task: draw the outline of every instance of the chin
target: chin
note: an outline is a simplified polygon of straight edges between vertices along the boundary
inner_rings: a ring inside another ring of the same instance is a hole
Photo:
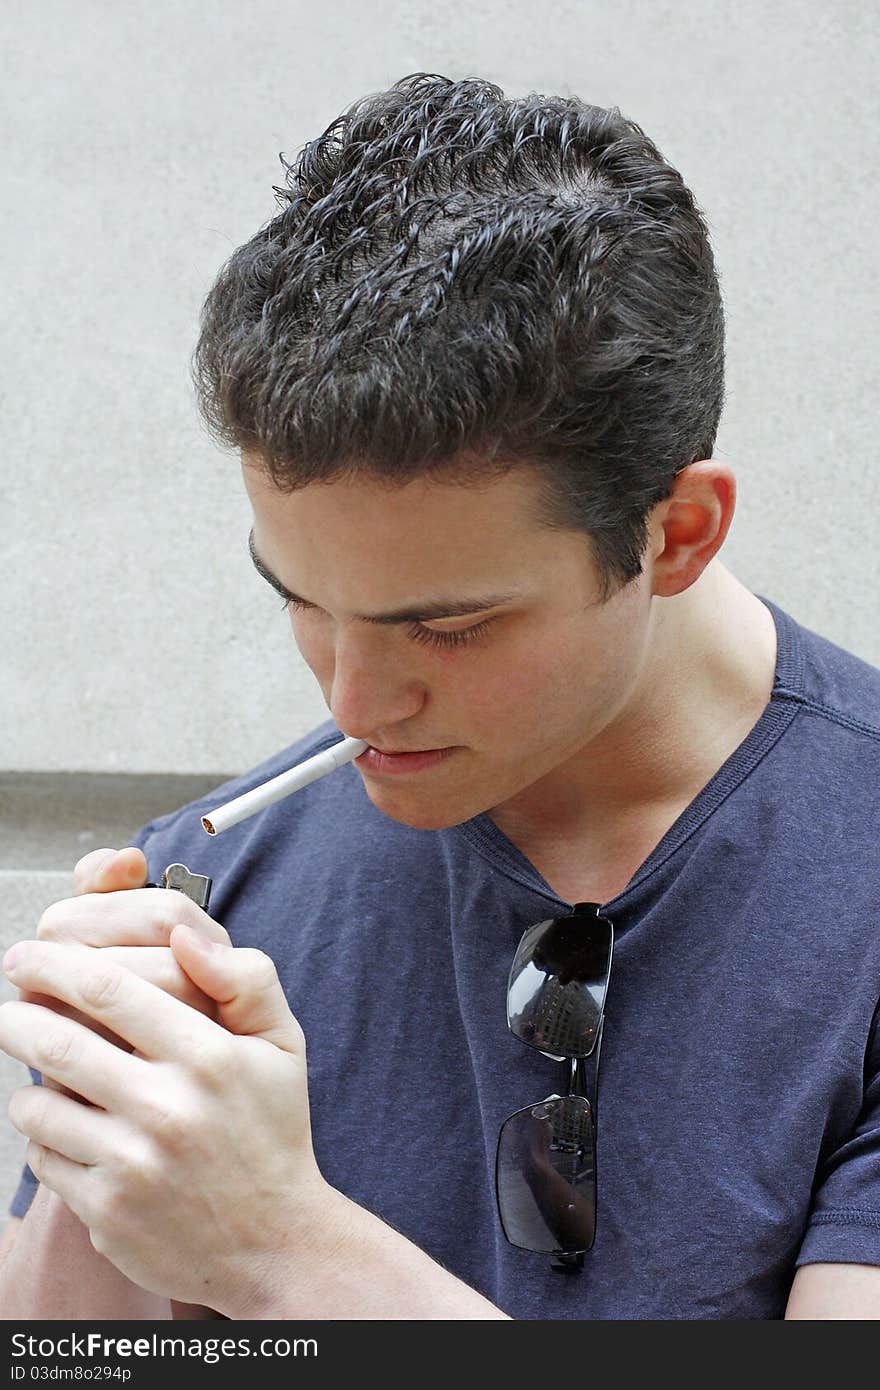
[[[365,788],[372,803],[379,812],[397,823],[419,830],[438,830],[450,828],[463,823],[480,813],[479,808],[455,812],[451,808],[444,812],[442,808],[415,805],[411,807],[390,804],[381,797],[372,795],[365,779]]]

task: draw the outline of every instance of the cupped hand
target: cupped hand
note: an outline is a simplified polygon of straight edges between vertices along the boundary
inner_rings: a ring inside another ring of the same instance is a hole
[[[169,941],[180,966],[218,1005],[215,1023],[99,952],[74,942],[32,941],[19,943],[7,953],[3,967],[14,984],[64,1001],[131,1043],[129,1051],[113,1046],[71,1018],[60,1018],[37,1005],[12,1000],[0,1006],[0,1049],[86,1098],[90,1106],[40,1087],[25,1087],[11,1098],[9,1119],[30,1141],[25,1155],[37,1178],[59,1196],[88,1228],[92,1244],[131,1281],[170,1300],[212,1307],[230,1319],[289,1316],[317,1265],[346,1247],[349,1202],[325,1182],[314,1159],[309,1118],[305,1037],[287,1002],[272,960],[259,950],[224,946],[184,923],[175,926]],[[182,895],[164,891],[159,895],[186,904]]]

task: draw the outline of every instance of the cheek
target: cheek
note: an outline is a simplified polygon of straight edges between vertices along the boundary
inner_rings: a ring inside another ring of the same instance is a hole
[[[449,658],[438,662],[430,689],[435,703],[458,715],[463,730],[469,730],[485,747],[495,743],[514,744],[521,738],[533,742],[537,732],[569,697],[565,684],[567,668],[563,653],[545,643],[541,645],[530,641],[497,647],[480,657]]]
[[[570,678],[572,642],[567,633],[545,627],[532,630],[503,653],[503,659],[488,664],[487,676],[494,689],[499,711],[506,710],[521,704],[532,707],[551,698],[553,691]]]
[[[603,721],[617,699],[625,675],[614,660],[603,665],[595,654],[595,645],[588,634],[582,637],[568,629],[552,634],[545,632],[540,640],[520,644],[503,660],[489,662],[476,673],[474,681],[463,681],[456,693],[459,708],[471,715],[493,743],[497,739],[512,748],[520,745],[524,748],[563,741]]]
[[[333,644],[326,632],[322,633],[318,625],[291,611],[289,615],[291,629],[296,646],[304,660],[321,684],[332,681],[334,664]]]

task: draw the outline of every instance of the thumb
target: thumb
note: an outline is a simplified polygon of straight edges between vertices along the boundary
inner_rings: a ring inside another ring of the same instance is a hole
[[[141,850],[132,846],[118,850],[106,848],[93,850],[78,861],[74,869],[74,895],[99,892],[109,892],[133,889],[145,886],[147,879],[147,861]]]
[[[232,946],[209,940],[191,926],[179,924],[172,929],[169,940],[175,959],[197,987],[217,1003],[219,1022],[232,1033],[241,1036],[260,1036],[286,1052],[304,1055],[305,1041],[300,1027],[290,1010],[272,959],[259,949]]]

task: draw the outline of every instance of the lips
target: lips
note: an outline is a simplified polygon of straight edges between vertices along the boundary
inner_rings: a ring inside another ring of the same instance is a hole
[[[456,750],[455,746],[436,749],[402,751],[398,750],[382,750],[370,745],[366,751],[353,761],[362,771],[382,775],[398,775],[413,772],[418,772],[437,765],[453,755]]]
[[[377,752],[391,756],[407,755],[421,753],[444,751],[441,747],[424,748],[415,750],[401,749],[389,749],[370,744],[369,746]]]

